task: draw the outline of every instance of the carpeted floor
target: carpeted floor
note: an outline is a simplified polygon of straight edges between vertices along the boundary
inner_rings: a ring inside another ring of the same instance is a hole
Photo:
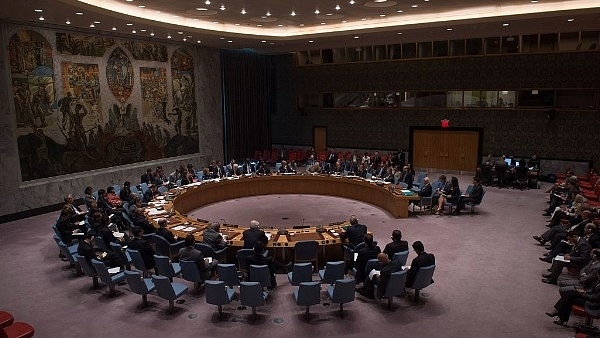
[[[530,237],[546,230],[542,211],[547,205],[544,189],[525,191],[487,187],[483,204],[476,208],[476,214],[456,216],[414,215],[407,219],[395,219],[379,208],[358,201],[314,195],[272,195],[238,199],[207,206],[192,213],[205,219],[245,225],[255,218],[266,226],[313,224],[345,220],[353,213],[371,230],[382,248],[388,242],[392,229],[399,229],[410,243],[416,240],[423,241],[426,251],[436,254],[437,265],[433,284],[422,292],[424,304],[417,304],[410,299],[395,298],[393,310],[357,294],[355,302],[346,305],[344,319],[338,317],[336,304],[329,305],[323,293],[323,304],[311,307],[311,321],[303,320],[304,308],[296,305],[286,275],[278,275],[278,284],[266,306],[258,309],[259,317],[255,324],[248,321],[251,309],[237,310],[238,300],[224,307],[225,315],[221,322],[217,321],[216,306],[206,304],[204,294],[183,296],[184,304],[176,304],[178,311],[171,315],[166,315],[167,302],[155,295],[149,295],[150,307],[140,310],[141,297],[130,291],[126,285],[117,287],[119,294],[113,298],[106,298],[107,287],[92,291],[90,278],[83,276],[76,277],[66,263],[57,258],[58,250],[52,238],[51,226],[58,216],[58,212],[33,217],[1,225],[0,250],[0,309],[10,311],[17,320],[31,323],[36,328],[36,337],[52,338],[122,336],[135,337],[189,337],[202,336],[217,337],[344,336],[364,337],[368,335],[419,337],[539,337],[564,338],[574,336],[573,329],[558,327],[543,312],[550,310],[558,297],[558,287],[541,283],[541,276],[550,265],[537,260],[544,250]],[[470,183],[470,177],[460,176],[463,189]],[[571,324],[578,324],[582,320],[572,316]],[[176,277],[177,282],[191,284]],[[409,262],[415,255],[411,252]]]

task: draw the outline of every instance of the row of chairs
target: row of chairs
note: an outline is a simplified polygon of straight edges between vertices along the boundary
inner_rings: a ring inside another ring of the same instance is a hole
[[[35,333],[34,328],[30,324],[23,322],[15,322],[14,317],[11,313],[4,311],[0,310],[0,338],[26,338],[33,337]]]
[[[439,181],[431,182],[432,189],[432,193],[428,196],[421,196],[419,205],[420,205],[418,212],[422,215],[428,208],[431,214],[434,210],[433,206],[437,203],[434,200],[434,195],[436,191],[441,185]],[[480,205],[481,202],[485,194],[485,189],[483,192],[481,201],[478,203],[472,202],[467,202],[466,205],[469,208],[472,215],[476,206]],[[448,213],[451,214],[454,208],[458,206],[446,201],[445,208],[448,208]],[[465,190],[464,195],[469,195],[473,189],[473,185],[468,185],[467,189]],[[417,206],[413,204],[412,211],[414,213]]]

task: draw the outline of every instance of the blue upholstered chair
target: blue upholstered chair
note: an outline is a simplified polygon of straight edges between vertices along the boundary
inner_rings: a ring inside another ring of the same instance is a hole
[[[238,272],[234,264],[226,264],[218,263],[217,266],[217,271],[219,278],[219,280],[224,282],[229,288],[233,288],[235,286],[240,286],[240,280]]]
[[[263,291],[261,284],[258,282],[240,282],[240,302],[242,306],[247,306],[252,307],[253,322],[255,322],[257,316],[256,307],[265,305],[265,302],[268,296],[268,292]]]
[[[131,249],[127,248],[129,249],[126,249],[126,253],[131,257],[132,262],[134,266],[137,270],[141,271],[144,277],[149,277],[148,269],[146,267],[143,259],[139,251],[137,250]]]
[[[250,265],[249,270],[249,276],[248,280],[252,282],[259,282],[263,288],[267,288],[272,286],[270,271],[267,265]]]
[[[105,252],[111,252],[111,251],[107,246],[105,242],[102,237],[98,236],[95,236],[94,238],[95,246]]]
[[[155,244],[156,252],[161,255],[166,256],[172,259],[178,255],[180,249],[184,247],[184,240],[173,243],[169,243],[167,240],[160,236],[152,233],[152,237]]]
[[[227,247],[224,248],[219,250],[215,250],[214,248],[207,244],[203,243],[196,243],[195,242],[194,247],[200,251],[201,251],[204,257],[211,257],[218,260],[220,262],[225,263],[226,259],[226,255]]]
[[[131,290],[135,293],[141,295],[142,299],[142,307],[146,307],[148,303],[147,300],[147,295],[155,290],[155,286],[150,278],[143,278],[140,272],[135,271],[131,271],[125,270],[124,272],[125,278]]]
[[[158,192],[162,194],[166,193],[168,190],[169,189],[165,186],[159,186],[158,188]]]
[[[301,282],[298,288],[293,291],[294,298],[297,304],[301,306],[305,306],[305,318],[307,321],[310,320],[310,314],[309,310],[311,305],[315,305],[320,304],[320,282],[316,281],[312,281],[308,282]]]
[[[157,274],[167,277],[171,281],[173,281],[173,277],[175,277],[181,274],[181,268],[179,263],[172,263],[168,257],[155,254],[153,257],[156,265]]]
[[[312,263],[314,260],[315,264],[315,269],[318,269],[319,265],[318,258],[318,242],[313,240],[311,241],[300,241],[295,244],[294,249],[294,263],[308,262]]]
[[[409,250],[405,250],[407,251],[398,252],[394,254],[393,259],[399,261],[400,265],[402,266],[406,265],[409,253]]]
[[[319,271],[319,275],[321,282],[332,285],[336,283],[336,280],[344,278],[344,272],[345,266],[343,261],[335,261],[331,262],[327,262],[325,268]]]
[[[82,270],[85,275],[91,278],[92,278],[93,283],[92,288],[96,290],[99,286],[98,280],[98,276],[96,271],[87,261],[84,257],[76,253],[73,256],[75,260],[78,264]]]
[[[305,282],[312,282],[312,266],[310,262],[305,263],[295,263],[292,271],[287,274],[289,281],[291,285],[296,286],[300,285],[300,283]]]
[[[388,308],[392,308],[393,297],[404,294],[405,292],[406,275],[408,270],[401,270],[391,274],[388,282],[386,286],[386,290],[384,291],[383,298],[387,298],[388,302]],[[377,294],[377,285],[375,285],[375,294]]]
[[[415,301],[419,301],[420,294],[420,290],[428,286],[432,283],[432,279],[435,269],[435,265],[429,265],[431,266],[421,267],[417,272],[412,285],[411,288],[415,290]]]
[[[127,270],[131,270],[131,266],[132,260],[129,254],[125,251],[121,245],[117,243],[111,242],[110,245],[111,248],[113,253],[115,253],[118,257],[120,261],[125,267]]]
[[[167,313],[169,314],[175,312],[174,301],[180,297],[188,291],[188,287],[183,284],[174,282],[170,282],[168,278],[164,276],[152,275],[152,280],[156,288],[158,296],[164,299],[169,301],[169,307]]]
[[[339,311],[342,318],[343,318],[343,304],[348,303],[354,301],[355,297],[355,291],[356,281],[352,278],[347,279],[338,279],[335,284],[327,287],[327,293],[328,297],[332,302],[340,305]]]
[[[254,254],[254,250],[252,249],[241,249],[236,252],[236,257],[238,264],[238,269],[239,271],[247,273],[246,260],[249,256],[253,256]]]
[[[178,263],[180,264],[182,277],[184,280],[189,281],[194,283],[194,292],[198,291],[201,284],[204,283],[204,279],[198,267],[194,261],[188,261],[182,260]]]
[[[205,282],[206,300],[207,304],[218,305],[218,318],[220,321],[222,314],[222,306],[230,303],[235,296],[235,292],[232,288],[228,288],[225,282],[221,281],[208,280]]]
[[[116,292],[115,288],[115,284],[116,284],[124,280],[125,278],[123,271],[114,274],[110,274],[106,265],[102,262],[96,259],[92,259],[92,264],[98,275],[99,279],[109,287],[109,291],[108,296],[114,296]]]

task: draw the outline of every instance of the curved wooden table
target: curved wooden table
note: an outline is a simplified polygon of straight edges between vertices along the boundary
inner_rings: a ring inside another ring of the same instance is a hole
[[[191,186],[173,197],[172,202],[165,206],[165,210],[171,210],[171,216],[167,218],[170,230],[182,238],[191,233],[195,236],[198,242],[202,242],[202,234],[209,221],[199,219],[195,220],[186,217],[188,212],[209,204],[241,197],[275,194],[316,194],[347,198],[361,201],[381,207],[397,218],[408,217],[408,205],[411,200],[419,200],[418,196],[404,196],[397,190],[387,186],[381,186],[367,180],[329,176],[295,175],[274,175],[266,176],[205,182],[199,185]],[[286,229],[282,231],[275,227],[263,228],[269,239],[266,246],[272,250],[275,258],[286,263],[291,260],[295,243],[306,240],[316,240],[319,244],[319,263],[323,262],[343,259],[340,236],[348,224],[347,222],[337,222],[328,224],[311,226],[303,229]],[[227,236],[229,247],[238,248],[243,247],[242,232],[248,228],[235,225],[223,224],[220,231]],[[235,261],[235,250],[228,250],[228,261]],[[148,216],[156,224],[157,219],[164,216]]]

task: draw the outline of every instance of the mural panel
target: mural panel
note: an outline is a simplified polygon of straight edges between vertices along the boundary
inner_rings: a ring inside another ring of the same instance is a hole
[[[194,63],[193,56],[185,49],[179,48],[173,52],[171,63],[172,89],[173,91],[173,109],[170,115],[174,117],[174,127],[176,135],[172,144],[169,144],[165,150],[167,156],[174,156],[196,152],[198,151],[198,144],[197,139],[198,125],[196,113],[196,107],[194,73]]]
[[[160,44],[145,42],[141,42],[127,41],[122,44],[124,45],[130,52],[134,59],[138,60],[157,61],[164,62],[168,61],[168,55],[166,46]]]
[[[57,48],[63,55],[61,64],[55,68],[51,46],[41,34],[30,30],[21,30],[14,34],[9,42],[9,52],[12,86],[17,124],[17,136],[22,180],[27,181],[68,174],[198,152],[198,140],[193,57],[185,49],[174,52],[170,70],[167,57],[163,55],[164,46],[141,43],[129,44],[127,49],[138,48],[145,58],[153,60],[152,67],[147,67],[149,62],[130,59],[125,48],[116,47],[109,55],[103,56],[107,48],[114,43],[113,39],[53,33],[57,38]],[[69,55],[102,56],[106,61],[106,70],[99,67],[104,62],[84,63],[74,61],[81,58]],[[59,70],[62,82],[59,99],[55,100],[54,73]],[[135,86],[141,95],[131,96]],[[135,74],[139,68],[140,81],[135,81]],[[169,80],[169,70],[175,75]]]

